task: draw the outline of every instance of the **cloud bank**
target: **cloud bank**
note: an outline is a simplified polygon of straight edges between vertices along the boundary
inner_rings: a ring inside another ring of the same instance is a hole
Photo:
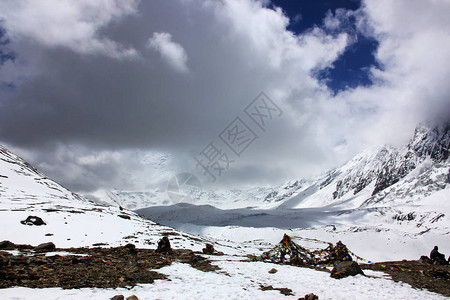
[[[269,9],[266,2],[250,0],[186,1],[55,1],[30,1],[5,1],[0,4],[0,22],[10,42],[2,46],[15,52],[15,59],[4,61],[0,68],[0,141],[16,149],[48,174],[67,186],[84,193],[103,188],[144,189],[174,173],[199,171],[193,158],[212,141],[237,117],[245,118],[244,109],[262,90],[283,110],[283,116],[272,120],[265,132],[254,129],[258,137],[240,157],[232,157],[234,161],[215,184],[230,188],[242,184],[275,184],[289,179],[310,176],[337,165],[367,146],[405,142],[418,122],[438,117],[448,117],[450,88],[447,82],[450,70],[450,2],[416,0],[412,1],[366,0],[356,13],[342,10],[324,15],[325,21],[298,35],[285,29],[291,21],[280,9]],[[333,63],[355,41],[352,29],[378,41],[379,46],[374,55],[382,68],[368,67],[374,85],[347,89],[335,95],[317,76],[318,71],[333,67]],[[357,21],[351,30],[345,24],[350,14]],[[138,174],[139,180],[127,180],[131,174]]]

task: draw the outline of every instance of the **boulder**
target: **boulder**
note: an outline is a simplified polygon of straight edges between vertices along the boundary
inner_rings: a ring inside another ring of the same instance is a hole
[[[139,300],[139,298],[137,296],[133,295],[130,296],[125,299],[128,300]]]
[[[337,279],[343,278],[349,276],[354,276],[360,274],[364,275],[364,274],[357,262],[351,261],[344,261],[335,266],[331,272],[331,277]]]
[[[298,299],[300,300],[318,300],[319,298],[318,296],[312,293],[310,293],[301,298]]]
[[[423,263],[431,264],[433,263],[432,260],[427,256],[423,255],[421,256],[419,261]]]
[[[211,255],[214,254],[214,249],[212,244],[207,243],[205,248],[202,249],[203,254],[207,254]]]
[[[35,247],[34,250],[38,252],[45,252],[52,251],[56,249],[56,246],[51,242],[47,242],[49,243],[43,243]]]
[[[47,224],[42,220],[42,218],[35,216],[29,216],[25,219],[27,220],[22,220],[21,223],[25,225],[34,225],[38,226],[45,225]]]
[[[128,249],[130,255],[137,255],[137,253],[136,246],[133,244],[129,243],[125,245],[124,248],[127,249]]]
[[[112,300],[125,300],[124,296],[122,295],[115,295],[115,296],[110,299]]]
[[[170,252],[172,251],[169,239],[167,236],[165,236],[160,240],[158,242],[158,249],[157,247],[156,252],[160,253],[163,252]]]
[[[9,250],[11,250],[16,249],[16,245],[13,243],[7,240],[3,240],[5,241],[0,242],[0,249]]]
[[[278,272],[278,270],[274,268],[273,268],[267,272],[270,274],[274,274]]]

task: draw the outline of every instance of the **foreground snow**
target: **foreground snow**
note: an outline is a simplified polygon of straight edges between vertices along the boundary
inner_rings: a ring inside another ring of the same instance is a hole
[[[59,288],[43,289],[33,289],[20,287],[0,290],[0,299],[108,299],[117,294],[122,294],[126,297],[134,294],[141,299],[258,299],[274,299],[285,298],[278,290],[266,291],[260,290],[260,286],[272,286],[276,288],[290,288],[295,296],[287,296],[287,299],[297,299],[311,292],[319,296],[319,299],[445,299],[448,298],[428,291],[413,289],[409,285],[389,280],[384,273],[365,271],[369,277],[359,275],[338,280],[329,277],[329,273],[302,268],[269,264],[260,262],[219,261],[215,262],[223,269],[218,272],[204,272],[191,268],[188,264],[175,263],[158,271],[168,275],[171,281],[159,280],[152,284],[145,284],[129,289],[95,289],[64,290]],[[269,274],[268,271],[274,267],[279,271],[274,274]]]

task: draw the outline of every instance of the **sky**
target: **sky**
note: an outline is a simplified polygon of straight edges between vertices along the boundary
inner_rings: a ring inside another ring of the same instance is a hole
[[[183,172],[196,174],[204,187],[219,188],[279,184],[288,180],[315,176],[341,164],[365,148],[387,144],[400,145],[407,142],[419,122],[448,117],[450,108],[450,19],[450,0],[289,1],[285,0],[183,0],[161,1],[115,0],[94,1],[48,0],[7,1],[0,1],[0,142],[26,159],[56,181],[77,192],[88,194],[102,189],[143,190],[164,187],[171,176]]]

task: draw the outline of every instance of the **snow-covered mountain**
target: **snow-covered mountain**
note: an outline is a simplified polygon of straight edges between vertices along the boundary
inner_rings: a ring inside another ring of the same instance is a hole
[[[409,202],[421,195],[428,195],[446,187],[449,180],[449,123],[434,126],[428,125],[420,125],[416,128],[413,136],[407,145],[397,148],[387,145],[365,150],[340,167],[329,171],[325,174],[314,179],[293,180],[278,186],[254,187],[245,189],[213,190],[199,190],[191,194],[191,204],[200,205],[211,205],[221,209],[233,209],[244,208],[267,209],[278,208],[283,209],[333,206],[342,209],[354,209],[362,206],[366,207],[381,206],[382,199],[396,201],[409,198]],[[152,190],[137,191],[112,190],[97,195],[101,201],[114,205],[119,204],[126,208],[134,210],[154,206],[159,206],[177,204],[170,200],[165,187]]]
[[[224,189],[212,190],[200,189],[190,194],[191,200],[191,204],[200,205],[211,205],[221,209],[250,208],[248,207],[261,208],[271,208],[275,207],[290,197],[303,188],[306,181],[293,181],[281,186],[265,187],[252,187],[244,189]],[[169,199],[167,189],[159,189],[140,191],[128,191],[115,189],[110,191],[104,191],[103,194],[97,192],[97,201],[114,205],[118,205],[131,210],[135,210],[152,206],[160,206],[176,204]]]
[[[172,228],[159,225],[127,210],[122,210],[117,206],[100,205],[86,199],[68,190],[47,177],[28,163],[2,146],[0,146],[0,228],[2,228],[0,240],[9,240],[15,243],[35,245],[46,242],[52,242],[59,248],[90,246],[97,244],[108,246],[124,245],[131,242],[142,248],[156,248],[157,241],[166,233],[178,237],[172,241],[175,248],[188,248],[201,250],[206,240],[176,231]],[[30,226],[20,223],[29,216],[37,216],[44,221],[46,225],[36,226]]]
[[[310,185],[306,187],[297,194],[281,204],[279,208],[295,208],[333,206],[338,206],[342,208],[351,208],[381,205],[383,201],[394,201],[398,203],[402,201],[410,202],[423,196],[428,196],[435,192],[446,188],[450,177],[449,149],[450,145],[450,122],[433,127],[420,125],[416,128],[413,136],[408,144],[400,148],[385,146],[367,150],[359,154],[341,167],[330,171],[324,176],[320,177]]]
[[[329,273],[286,265],[275,265],[278,271],[276,275],[269,272],[273,265],[260,262],[245,262],[245,254],[257,255],[273,247],[285,233],[295,237],[320,239],[320,245],[306,242],[303,246],[315,249],[325,243],[341,240],[359,255],[373,260],[404,259],[416,259],[427,252],[432,244],[438,244],[445,254],[450,248],[447,232],[441,231],[448,222],[448,211],[441,207],[445,215],[424,223],[420,233],[408,234],[390,226],[379,226],[379,215],[385,207],[379,206],[391,199],[387,196],[373,202],[365,201],[360,208],[328,211],[326,207],[295,209],[248,209],[243,212],[225,212],[228,216],[214,207],[203,207],[203,213],[197,217],[212,216],[213,221],[232,219],[236,221],[235,226],[203,226],[190,228],[205,237],[199,237],[147,220],[132,212],[115,206],[99,205],[71,192],[50,179],[19,157],[0,145],[0,225],[2,229],[0,240],[9,240],[15,243],[36,245],[45,242],[53,242],[58,248],[79,247],[98,245],[117,246],[132,243],[141,248],[155,248],[157,240],[164,234],[169,236],[173,247],[200,250],[206,242],[214,241],[214,249],[225,252],[224,256],[207,256],[222,270],[206,273],[192,268],[182,262],[176,261],[158,271],[168,276],[170,280],[158,280],[151,284],[140,284],[130,289],[85,288],[79,289],[44,288],[40,289],[15,287],[0,290],[0,299],[27,299],[35,297],[49,299],[106,299],[118,294],[136,294],[140,299],[169,298],[179,299],[196,297],[204,295],[222,298],[236,299],[236,295],[242,298],[275,299],[280,297],[279,291],[262,291],[261,285],[291,288],[296,297],[312,291],[325,299],[344,298],[352,295],[357,298],[444,299],[441,295],[418,289],[413,289],[409,285],[392,281],[385,273],[364,270],[371,277],[358,276],[337,281],[329,277]],[[448,186],[428,184],[427,177],[434,183],[448,180],[448,165],[427,156],[415,169],[402,179],[374,196],[378,197],[390,188],[398,188],[388,193],[408,196],[418,185],[427,187],[424,191],[414,195],[424,195],[424,199],[432,200],[437,205],[448,199]],[[261,198],[263,202],[277,204],[294,195],[303,193],[316,184],[303,181],[294,182],[274,189]],[[187,219],[198,211],[194,208],[178,204],[178,210],[172,209],[168,217],[179,219],[180,214]],[[41,217],[46,225],[31,226],[20,223],[29,216]],[[341,168],[341,173],[330,177],[330,184],[316,187],[320,190],[336,186],[336,182],[345,171]],[[362,159],[354,163],[370,174],[371,159]],[[348,191],[332,199],[341,203],[346,196],[353,193],[355,189],[350,183]],[[399,215],[397,222],[408,222],[416,217]],[[301,222],[308,228],[291,228],[292,222]],[[431,230],[430,224],[437,224],[441,230]],[[285,223],[286,227],[274,228],[280,222]],[[6,250],[15,255],[21,255],[17,250]],[[369,184],[358,193],[370,190]],[[51,251],[48,255],[67,254]],[[348,167],[348,175],[356,169]],[[254,191],[263,195],[263,189]],[[257,227],[248,226],[260,222]],[[432,186],[438,190],[428,189]]]
[[[449,133],[450,123],[437,126],[419,125],[408,145],[398,148],[385,146],[367,150],[359,154],[342,166],[330,171],[314,180],[293,181],[281,187],[275,187],[268,193],[260,197],[259,203],[250,208],[230,209],[219,209],[204,205],[180,205],[153,207],[139,210],[140,213],[156,221],[196,233],[204,233],[207,226],[230,226],[262,228],[273,227],[282,229],[293,228],[321,228],[320,232],[329,229],[320,226],[328,226],[341,228],[342,232],[378,232],[397,231],[399,236],[409,236],[426,240],[423,234],[427,233],[427,239],[436,240],[436,236],[448,236],[450,232],[450,188]]]

